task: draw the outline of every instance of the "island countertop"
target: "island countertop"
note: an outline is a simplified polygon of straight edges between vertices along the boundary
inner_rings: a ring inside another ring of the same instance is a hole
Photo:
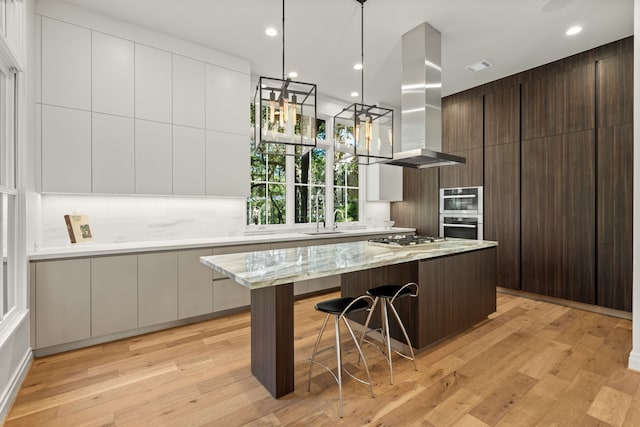
[[[451,238],[445,241],[401,247],[372,245],[365,241],[283,249],[276,249],[263,251],[200,257],[201,262],[250,289],[256,289],[304,280],[357,271],[407,262],[439,257],[498,246],[496,241],[456,239]]]

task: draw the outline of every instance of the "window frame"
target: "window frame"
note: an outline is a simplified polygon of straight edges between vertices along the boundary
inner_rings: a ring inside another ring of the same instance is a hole
[[[318,119],[324,120],[327,131],[325,140],[317,140],[317,147],[326,150],[325,175],[325,195],[330,195],[330,197],[325,197],[324,205],[326,227],[333,226],[334,199],[335,195],[334,188],[334,157],[333,136],[330,129],[333,129],[333,117],[321,114],[318,114]],[[286,219],[284,224],[259,224],[260,227],[276,228],[298,228],[303,229],[316,224],[315,222],[301,223],[295,223],[295,190],[296,185],[295,180],[295,158],[293,155],[295,147],[289,145],[284,147],[288,155],[285,158],[285,173],[286,199]],[[364,224],[365,212],[365,197],[366,193],[365,182],[365,168],[359,164],[358,169],[358,221],[349,222],[350,225],[356,226]],[[245,227],[256,227],[253,223],[249,224],[248,200],[247,202]],[[344,224],[344,220],[339,214],[337,224]]]

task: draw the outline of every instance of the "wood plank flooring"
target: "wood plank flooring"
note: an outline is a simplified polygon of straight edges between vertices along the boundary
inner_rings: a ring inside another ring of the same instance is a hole
[[[631,346],[631,321],[499,293],[497,312],[480,325],[418,355],[418,372],[410,361],[394,358],[394,385],[388,384],[388,369],[384,358],[372,345],[363,347],[373,376],[375,398],[371,398],[367,387],[346,376],[344,387],[344,419],[337,417],[337,386],[328,372],[314,367],[311,392],[307,392],[308,359],[324,315],[313,310],[314,303],[334,295],[328,295],[295,302],[295,392],[276,401],[250,373],[250,314],[244,313],[34,360],[5,426],[135,426],[142,425],[193,426],[282,426],[289,425],[322,426],[360,425],[389,426],[640,426],[640,373],[625,369]],[[347,345],[344,357],[351,371],[364,376],[353,347]],[[320,356],[331,366],[336,365],[331,351]],[[324,332],[327,346],[333,341],[332,331]]]

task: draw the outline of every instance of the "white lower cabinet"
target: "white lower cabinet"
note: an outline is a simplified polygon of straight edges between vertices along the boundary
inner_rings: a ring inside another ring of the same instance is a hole
[[[215,271],[213,277],[213,312],[236,308],[250,305],[250,290],[242,285]],[[217,255],[231,253],[240,253],[254,251],[270,250],[270,244],[256,244],[254,245],[248,245],[213,248],[213,255]]]
[[[35,306],[36,346],[40,348],[86,339],[91,337],[90,292],[90,259],[66,260],[37,262],[36,267]]]
[[[186,250],[178,252],[178,318],[183,319],[213,312],[213,302],[212,269],[200,263],[200,257],[212,255],[212,249],[202,249],[200,250]]]
[[[172,321],[178,319],[178,261],[177,252],[163,252],[143,254],[138,255],[138,327],[142,327]]]
[[[136,254],[128,255],[91,258],[91,335],[95,337],[124,331],[136,329],[138,325],[138,309],[137,264],[138,258]]]

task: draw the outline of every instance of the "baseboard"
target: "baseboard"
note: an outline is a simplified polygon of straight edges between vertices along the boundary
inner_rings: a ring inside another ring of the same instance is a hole
[[[634,350],[629,354],[628,367],[629,369],[634,370],[640,372],[640,350]]]
[[[20,389],[21,385],[27,374],[31,365],[33,358],[33,353],[30,348],[24,356],[18,369],[8,385],[7,391],[0,402],[0,424],[4,424],[14,401]]]

